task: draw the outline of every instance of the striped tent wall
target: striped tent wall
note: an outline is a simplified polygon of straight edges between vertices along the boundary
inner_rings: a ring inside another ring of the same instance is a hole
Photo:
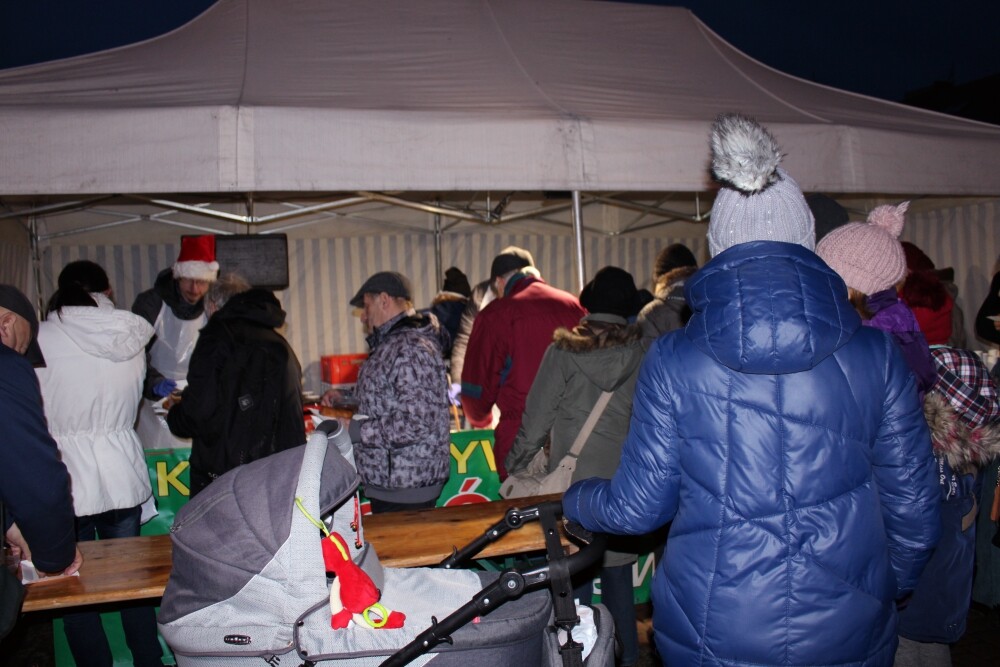
[[[399,270],[412,280],[416,307],[428,306],[438,289],[439,278],[435,266],[435,236],[416,232],[335,238],[289,238],[289,289],[276,293],[288,314],[285,334],[303,365],[306,389],[320,389],[319,358],[324,355],[366,352],[363,330],[347,303],[368,275],[381,270]],[[551,284],[574,293],[578,292],[575,263],[575,242],[569,234],[506,234],[501,231],[492,232],[473,231],[442,236],[442,267],[459,266],[473,285],[487,277],[493,257],[509,244],[530,249],[543,276]],[[158,272],[172,265],[180,244],[151,245],[57,245],[43,249],[41,293],[46,300],[53,292],[60,269],[73,259],[90,259],[107,268],[118,307],[128,308],[140,292],[152,286]],[[639,286],[648,286],[655,258],[660,249],[674,242],[686,243],[698,257],[707,257],[704,240],[588,235],[584,240],[585,272],[588,277],[605,265],[617,265],[633,273]]]
[[[967,345],[973,349],[984,349],[988,345],[974,337],[974,319],[979,308],[986,296],[1000,250],[1000,202],[994,200],[972,205],[916,213],[911,215],[900,237],[914,244],[924,251],[938,268],[954,267],[955,271],[955,282],[958,288],[958,304],[962,308],[966,323]]]
[[[31,294],[28,289],[30,282],[29,278],[30,266],[30,249],[22,245],[7,243],[0,243],[0,284],[9,284],[15,286],[31,298]]]
[[[360,324],[353,316],[347,302],[368,275],[381,270],[398,270],[412,279],[416,306],[425,307],[435,295],[439,278],[435,262],[435,242],[433,234],[394,233],[336,238],[289,238],[289,288],[277,294],[288,314],[286,336],[302,362],[306,387],[316,391],[320,385],[318,361],[322,355],[364,352],[366,347]],[[992,202],[912,214],[901,236],[922,248],[939,267],[955,267],[960,303],[965,315],[970,347],[985,347],[974,340],[972,322],[987,290],[1000,248],[1000,202]],[[464,271],[473,285],[488,276],[492,258],[508,244],[530,249],[544,278],[553,285],[577,293],[575,243],[570,233],[511,233],[500,229],[453,232],[441,236],[442,267],[456,266]],[[79,258],[96,261],[107,269],[119,306],[128,307],[140,291],[151,287],[158,272],[174,263],[180,243],[153,245],[55,245],[43,248],[40,292],[45,300],[52,293],[59,271],[68,262]],[[584,241],[585,276],[591,276],[604,265],[617,265],[633,273],[639,286],[648,288],[656,253],[671,242],[686,243],[701,261],[708,257],[704,237],[693,239],[586,234]],[[29,260],[23,247],[10,253],[0,245],[4,271],[26,276]]]

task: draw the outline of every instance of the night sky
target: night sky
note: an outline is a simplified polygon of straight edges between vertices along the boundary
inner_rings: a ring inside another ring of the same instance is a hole
[[[676,4],[687,6],[714,31],[759,61],[805,79],[890,100],[901,100],[905,93],[940,81],[962,84],[1000,71],[1000,0],[842,0],[836,3],[795,0],[638,0],[651,4]],[[214,3],[209,0],[0,0],[0,69],[72,56],[143,40],[179,27]]]

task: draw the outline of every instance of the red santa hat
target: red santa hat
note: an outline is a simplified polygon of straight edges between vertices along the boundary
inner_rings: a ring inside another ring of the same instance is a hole
[[[174,278],[184,278],[214,282],[218,277],[219,265],[215,260],[215,235],[203,235],[201,236],[181,236],[181,252],[172,268]]]

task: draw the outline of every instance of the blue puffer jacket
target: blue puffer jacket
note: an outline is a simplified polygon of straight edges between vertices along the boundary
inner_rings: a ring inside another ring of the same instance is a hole
[[[895,600],[912,589],[938,537],[939,498],[929,436],[910,373],[897,347],[885,333],[863,326],[848,302],[844,283],[815,254],[799,246],[774,242],[739,244],[718,255],[687,283],[687,300],[695,312],[685,329],[661,336],[644,360],[635,394],[632,420],[620,466],[612,480],[588,479],[573,485],[564,497],[565,514],[590,529],[612,533],[643,533],[673,520],[665,554],[653,583],[654,625],[658,647],[669,665],[891,665],[897,642]]]

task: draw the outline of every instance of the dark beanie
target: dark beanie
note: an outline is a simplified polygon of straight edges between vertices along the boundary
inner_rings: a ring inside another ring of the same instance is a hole
[[[450,267],[444,272],[445,279],[442,287],[443,291],[453,292],[467,297],[471,297],[472,292],[470,284],[467,277],[461,270],[456,267]]]
[[[675,243],[661,250],[657,257],[654,268],[654,280],[664,275],[677,268],[684,267],[697,267],[697,262],[691,250],[681,243]]]
[[[612,266],[608,266],[601,269],[583,289],[579,298],[581,305],[592,314],[600,313],[617,315],[627,319],[635,315],[638,311],[638,294],[632,275],[620,268]]]

